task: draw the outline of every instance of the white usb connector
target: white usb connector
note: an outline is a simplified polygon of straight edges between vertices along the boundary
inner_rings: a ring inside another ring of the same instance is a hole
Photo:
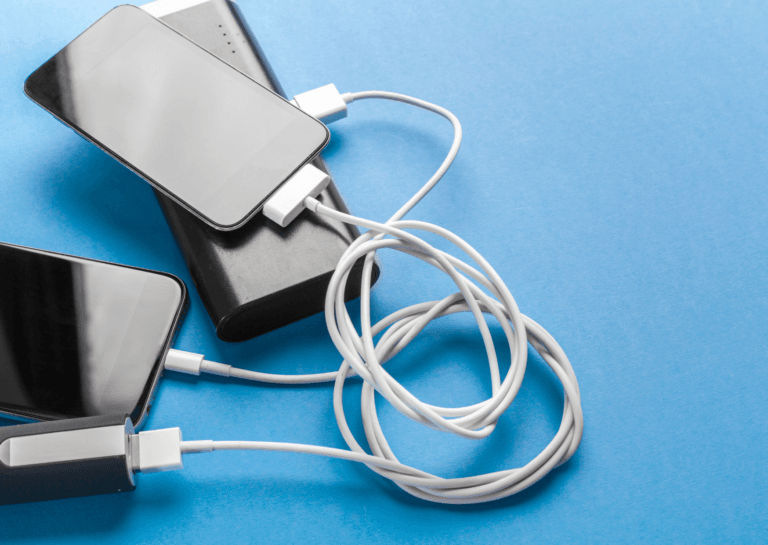
[[[133,470],[148,473],[183,469],[181,448],[182,434],[179,427],[149,431],[144,431],[130,437],[131,450],[132,454]]]
[[[324,172],[308,163],[281,185],[265,204],[263,208],[263,214],[268,218],[282,227],[289,225],[301,212],[305,207],[304,202],[307,197],[316,197],[330,184],[330,177]]]
[[[128,437],[131,451],[132,472],[153,473],[183,469],[182,454],[210,452],[214,449],[214,442],[209,440],[195,441],[182,441],[182,434],[179,427],[141,432]]]
[[[347,106],[343,96],[338,91],[334,84],[329,84],[324,86],[296,95],[291,102],[306,113],[314,117],[323,123],[328,124],[343,118],[347,117]]]
[[[164,364],[164,369],[198,376],[203,372],[223,376],[230,376],[231,365],[223,364],[206,360],[203,355],[173,349],[169,349]]]

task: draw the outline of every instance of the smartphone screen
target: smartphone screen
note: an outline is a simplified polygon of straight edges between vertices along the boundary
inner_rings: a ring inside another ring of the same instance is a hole
[[[298,169],[322,150],[330,136],[324,125],[140,9],[132,6],[120,6],[109,12],[37,70],[24,82],[26,95],[113,156],[216,229],[227,230],[235,229],[260,210],[269,196]]]
[[[4,244],[0,243],[0,413],[36,420],[103,415],[128,414],[137,426],[146,409],[186,301],[186,290],[182,281],[170,275]]]

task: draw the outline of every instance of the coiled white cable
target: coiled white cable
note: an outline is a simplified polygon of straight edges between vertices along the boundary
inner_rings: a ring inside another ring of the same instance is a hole
[[[243,449],[292,451],[329,456],[360,462],[414,496],[434,502],[458,504],[487,502],[514,494],[537,482],[555,467],[567,461],[576,451],[582,438],[583,421],[578,384],[570,362],[553,337],[537,323],[521,313],[506,285],[489,263],[463,239],[443,228],[429,223],[402,219],[441,179],[458,153],[462,136],[461,126],[457,118],[446,109],[422,100],[391,92],[368,91],[342,95],[344,102],[375,98],[398,101],[437,113],[450,121],[454,128],[455,136],[447,157],[429,181],[384,224],[359,218],[334,210],[309,197],[305,201],[306,207],[319,214],[370,230],[354,241],[343,255],[330,281],[325,302],[326,321],[332,340],[344,359],[339,371],[312,375],[278,375],[255,372],[203,361],[200,370],[257,381],[290,384],[335,380],[334,411],[340,431],[351,451],[307,445],[239,441],[235,442],[182,441],[182,452]],[[399,463],[387,442],[377,416],[374,391],[381,395],[403,414],[429,427],[472,439],[485,438],[494,431],[498,419],[510,405],[519,391],[526,370],[528,341],[535,348],[561,381],[564,389],[564,409],[560,427],[554,438],[540,454],[523,467],[476,476],[444,479]],[[434,319],[458,312],[472,312],[483,339],[490,368],[492,396],[484,401],[467,407],[447,408],[426,404],[413,395],[383,368],[383,364],[401,351]],[[411,255],[449,275],[459,290],[439,301],[424,302],[397,311],[376,324],[371,325],[370,296],[374,255],[381,249],[394,249]],[[342,403],[343,386],[347,377],[356,374],[364,380],[361,403],[364,430],[372,455],[366,454],[348,427]],[[361,334],[357,332],[344,303],[344,294],[352,267],[362,257],[364,261],[361,291]],[[485,314],[491,315],[500,323],[510,347],[511,361],[507,375],[501,380],[497,355]],[[421,231],[436,234],[449,241],[472,259],[474,266],[435,248],[412,232]]]

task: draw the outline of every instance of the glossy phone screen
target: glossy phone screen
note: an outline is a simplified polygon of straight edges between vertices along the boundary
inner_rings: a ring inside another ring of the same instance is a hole
[[[25,81],[25,92],[33,100],[215,228],[227,231],[238,227],[259,211],[268,197],[299,168],[323,149],[330,136],[325,126],[145,12],[133,6],[120,6],[110,11],[36,71]],[[236,56],[242,40],[232,36],[232,54]]]
[[[0,244],[0,411],[6,414],[37,420],[101,415],[128,414],[137,424],[146,408],[186,300],[186,289],[181,281],[169,275],[9,245]]]

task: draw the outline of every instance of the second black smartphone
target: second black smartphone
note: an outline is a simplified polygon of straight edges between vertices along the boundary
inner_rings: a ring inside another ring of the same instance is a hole
[[[136,427],[141,425],[163,368],[163,363],[186,305],[187,294],[184,282],[172,275],[0,243],[0,413],[25,420],[47,420],[88,416],[128,414]]]

